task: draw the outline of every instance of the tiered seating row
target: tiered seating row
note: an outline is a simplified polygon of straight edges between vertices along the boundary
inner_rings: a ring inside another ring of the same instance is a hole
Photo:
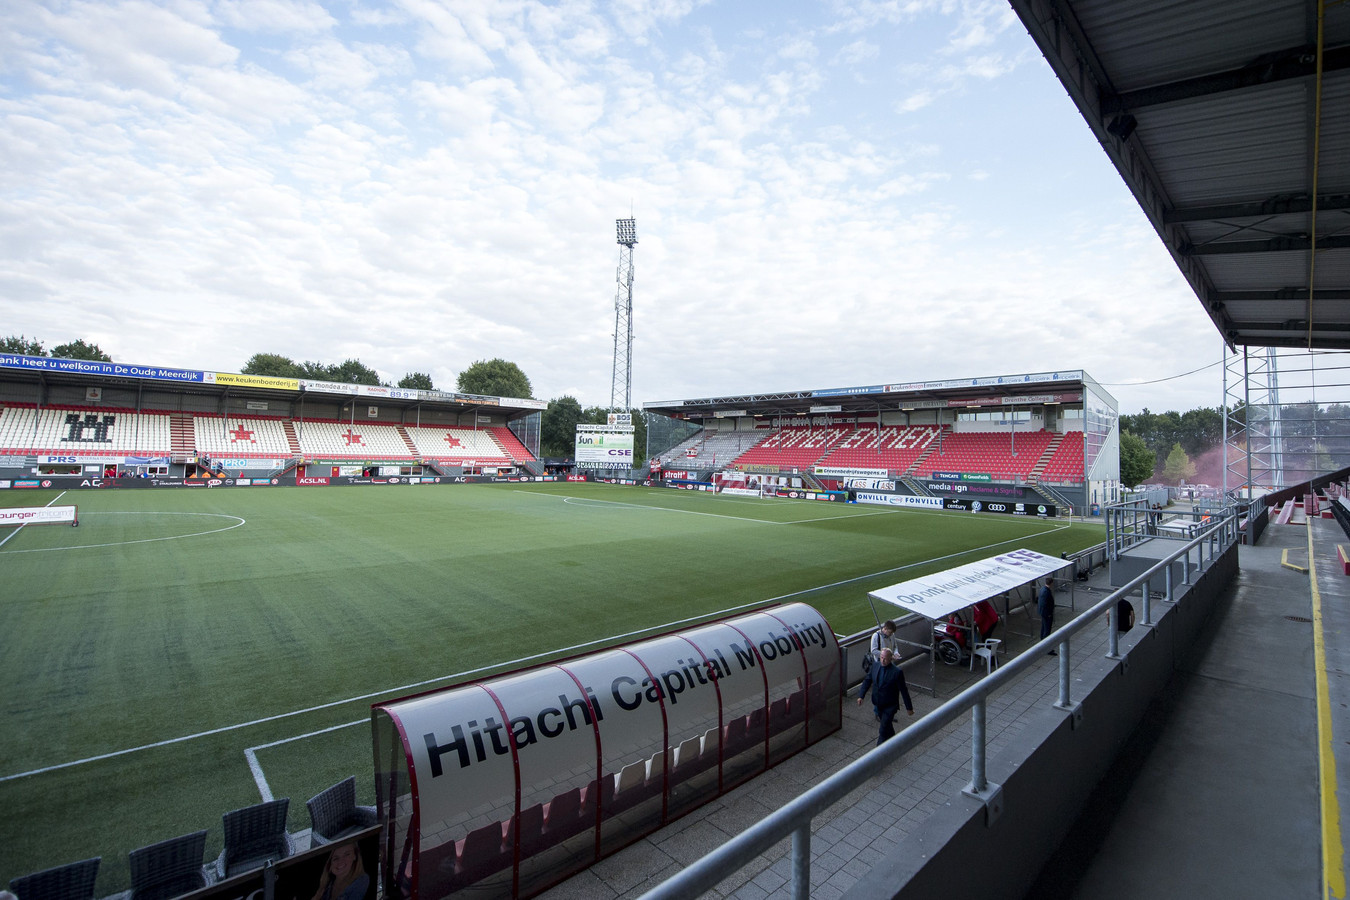
[[[294,424],[302,452],[307,457],[378,459],[408,459],[416,455],[403,438],[396,426],[359,422],[347,422],[336,420],[306,420]]]
[[[472,460],[478,464],[496,465],[510,463],[509,459],[488,431],[459,428],[419,426],[408,426],[406,430],[420,457],[441,460]]]
[[[822,461],[822,465],[838,467],[863,468],[882,468],[893,471],[904,472],[924,453],[942,431],[936,424],[915,426],[886,426],[879,429],[874,426],[861,426],[841,442],[838,448]]]
[[[1079,431],[1065,432],[1062,440],[1039,477],[1042,481],[1075,482],[1082,482],[1084,478],[1084,454],[1083,433]]]
[[[1054,437],[1052,433],[1044,431],[1020,432],[1012,439],[1007,433],[987,432],[953,432],[943,436],[941,446],[933,450],[912,473],[919,477],[928,477],[933,472],[958,472],[987,473],[997,479],[1012,479],[1029,475]],[[1012,452],[1015,443],[1016,457]]]
[[[819,428],[787,427],[774,432],[732,462],[734,466],[765,464],[799,468],[812,465],[822,458],[839,442],[854,430],[854,425]]]
[[[83,407],[43,408],[7,404],[0,412],[0,452],[25,455],[37,454],[95,456],[116,453],[139,455],[168,455],[171,445],[170,416],[166,413],[149,413],[123,409]]]
[[[195,445],[199,454],[215,457],[252,458],[287,458],[293,454],[287,432],[287,423],[281,419],[204,416],[198,415],[193,418]]]
[[[192,428],[197,454],[217,458],[290,458],[295,452],[291,437],[298,438],[300,452],[307,457],[368,460],[425,458],[448,461],[471,460],[478,464],[509,465],[534,458],[506,427],[481,430],[440,427],[403,427],[391,424],[329,420],[292,421],[280,418],[193,414]],[[0,452],[10,455],[106,455],[111,453],[146,456],[172,455],[172,414],[99,407],[37,408],[30,404],[6,404],[0,411]]]

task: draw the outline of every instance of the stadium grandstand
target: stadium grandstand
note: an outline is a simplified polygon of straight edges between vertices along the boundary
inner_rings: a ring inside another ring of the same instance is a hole
[[[34,478],[57,479],[56,485],[74,487],[93,476],[103,485],[167,486],[194,479],[264,480],[327,479],[359,482],[385,478],[518,477],[543,474],[537,446],[543,401],[454,393],[12,355],[0,355],[0,483],[20,485]]]
[[[645,403],[652,468],[664,481],[712,488],[750,475],[787,488],[808,491],[862,491],[906,497],[935,497],[997,503],[1020,502],[1083,512],[1120,498],[1118,411],[1116,400],[1083,370],[1073,370],[936,381]]]

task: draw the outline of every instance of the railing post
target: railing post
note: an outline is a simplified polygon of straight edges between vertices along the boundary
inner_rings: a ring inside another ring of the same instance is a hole
[[[972,707],[971,713],[972,729],[972,778],[970,791],[975,794],[979,794],[987,789],[985,732],[986,724],[986,698],[982,697]]]
[[[1121,658],[1119,647],[1119,609],[1118,605],[1107,612],[1108,638],[1108,658],[1117,659]]]
[[[1063,708],[1070,708],[1072,703],[1070,685],[1070,640],[1065,640],[1058,645],[1059,680],[1059,699],[1057,705]]]
[[[810,894],[811,830],[809,821],[792,832],[792,862],[793,880],[792,891],[794,900],[808,900]]]
[[[1190,571],[1191,567],[1191,563],[1189,555],[1190,551],[1189,549],[1182,555],[1183,567],[1183,584],[1189,585],[1191,581]]]
[[[1171,603],[1175,602],[1174,592],[1172,563],[1170,561],[1165,568],[1165,598],[1166,602]]]
[[[1153,626],[1151,602],[1151,595],[1150,582],[1146,579],[1142,584],[1141,588],[1142,596],[1142,624],[1146,626]]]

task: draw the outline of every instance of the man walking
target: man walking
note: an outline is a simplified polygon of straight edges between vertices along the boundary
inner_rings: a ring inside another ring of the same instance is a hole
[[[1044,580],[1043,585],[1038,595],[1037,610],[1041,618],[1041,639],[1048,637],[1053,629],[1054,608],[1055,608],[1052,586],[1053,582],[1052,577],[1048,576]],[[1047,655],[1057,655],[1056,650],[1051,649]]]
[[[865,676],[857,702],[861,706],[870,687],[874,706],[879,725],[878,746],[895,735],[894,721],[902,698],[908,715],[912,716],[914,711],[903,672],[899,666],[893,664],[894,652],[888,647],[882,647],[877,662]]]

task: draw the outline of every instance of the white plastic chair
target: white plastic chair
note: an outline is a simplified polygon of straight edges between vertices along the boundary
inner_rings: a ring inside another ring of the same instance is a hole
[[[997,656],[998,648],[1001,643],[1000,639],[990,638],[976,644],[971,655],[970,667],[972,671],[976,658],[984,658],[986,665],[986,674],[990,674],[998,664]]]

